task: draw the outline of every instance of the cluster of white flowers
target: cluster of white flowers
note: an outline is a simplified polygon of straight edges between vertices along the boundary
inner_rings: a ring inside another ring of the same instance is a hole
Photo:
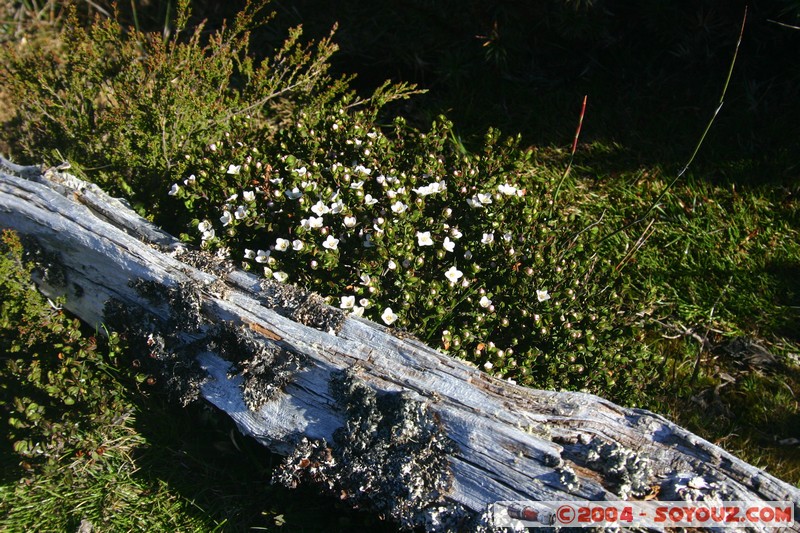
[[[492,203],[492,195],[487,193],[479,193],[468,199],[467,200],[468,205],[473,208],[480,209],[484,208],[484,206]]]
[[[422,187],[411,189],[420,196],[427,196],[435,194],[446,191],[446,184],[442,181],[436,181]]]
[[[263,249],[244,249],[244,259],[263,265],[265,275],[281,282],[288,282],[289,274],[277,269],[281,262],[272,253],[303,252],[309,246],[314,250],[338,253],[342,239],[356,237],[363,247],[370,248],[376,245],[374,239],[385,233],[386,216],[406,216],[425,205],[424,198],[447,192],[447,185],[443,179],[432,177],[427,184],[409,189],[417,196],[416,201],[394,175],[385,175],[362,164],[350,166],[335,161],[326,169],[335,174],[342,189],[324,192],[312,176],[321,168],[316,163],[293,168],[289,163],[285,170],[298,177],[290,180],[273,174],[269,179],[274,195],[281,195],[305,212],[305,217],[299,217],[298,238],[276,235],[274,244]],[[225,202],[219,218],[222,227],[228,227],[257,215],[256,194],[269,195],[256,186],[256,190],[241,190],[241,203],[237,203],[240,194],[233,194]],[[428,230],[414,232],[418,246],[422,249],[442,245],[438,257],[442,260],[444,253],[455,253],[457,242],[464,236],[458,227],[442,223],[443,232]],[[484,210],[503,197],[522,197],[526,192],[512,184],[504,183],[497,186],[496,192],[476,192],[465,200],[471,208]],[[339,296],[339,308],[354,316],[362,316],[372,305],[369,299],[347,294]],[[451,287],[468,287],[472,281],[453,263],[442,274]],[[389,259],[385,263],[386,272],[398,270],[398,260],[406,270],[422,264],[421,258]],[[196,226],[204,243],[213,240],[216,234],[211,222],[203,220]],[[401,317],[390,307],[385,307],[380,316],[385,325],[393,325]],[[228,164],[225,174],[237,177],[251,163],[250,159],[244,164]],[[496,242],[494,230],[481,233],[480,244],[491,247]],[[494,312],[493,300],[484,293],[477,302],[479,308]],[[546,289],[537,289],[535,294],[538,302],[545,302],[552,297]],[[382,187],[384,194],[364,193],[369,181]],[[376,206],[373,220],[356,214],[364,211],[364,207]],[[361,282],[370,292],[374,291],[369,274],[361,273]],[[511,232],[500,230],[501,242],[510,243],[515,239]],[[182,187],[176,182],[167,193],[172,197],[182,194]],[[461,247],[465,261],[473,260],[473,253],[467,246]],[[194,174],[183,180],[184,186],[191,187],[198,181]],[[358,199],[353,209],[345,203],[345,198]],[[308,231],[315,231],[320,240],[304,237]],[[446,208],[445,218],[452,216],[452,209]],[[472,272],[477,272],[481,267],[473,263]],[[315,269],[319,263],[314,259],[310,263]],[[486,362],[485,367],[490,370],[492,363]],[[361,145],[357,138],[351,144]],[[211,144],[210,148],[213,152],[217,147]],[[285,181],[293,184],[282,187]],[[341,216],[336,223],[335,215]]]

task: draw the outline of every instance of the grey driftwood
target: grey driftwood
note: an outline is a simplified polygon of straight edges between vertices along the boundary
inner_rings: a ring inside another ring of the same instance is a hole
[[[373,507],[405,526],[420,525],[431,531],[477,529],[490,503],[500,500],[718,499],[732,501],[793,501],[797,517],[800,491],[658,415],[644,410],[624,408],[591,394],[526,389],[492,377],[408,337],[326,306],[321,298],[284,285],[263,282],[217,258],[190,249],[141,218],[123,202],[61,170],[18,166],[2,159],[0,171],[0,227],[18,231],[38,266],[40,289],[51,298],[65,297],[65,307],[90,324],[104,324],[123,331],[151,364],[154,380],[164,382],[179,402],[201,397],[229,415],[242,431],[288,459],[276,478],[286,484],[311,483],[356,505]]]

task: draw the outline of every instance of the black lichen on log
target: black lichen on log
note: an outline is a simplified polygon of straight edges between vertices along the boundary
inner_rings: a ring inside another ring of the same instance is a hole
[[[127,304],[117,299],[110,299],[104,306],[104,319],[109,328],[121,334],[129,345],[132,356],[132,365],[149,376],[147,382],[157,387],[171,399],[185,406],[200,398],[200,387],[208,378],[207,374],[201,367],[194,357],[198,342],[187,339],[184,334],[198,332],[203,321],[200,312],[200,301],[198,295],[183,283],[171,288],[155,282],[136,279],[129,284],[143,298],[163,312],[162,316],[138,306]]]
[[[67,284],[67,277],[66,270],[58,253],[46,250],[35,237],[27,236],[23,236],[21,240],[24,252],[23,260],[33,263],[33,275],[52,288],[64,288]]]
[[[349,501],[354,507],[368,508],[394,520],[404,529],[422,528],[433,531],[459,530],[476,517],[462,507],[445,503],[444,498],[451,488],[452,476],[448,456],[458,450],[444,430],[438,417],[425,402],[414,399],[404,392],[389,392],[378,394],[350,371],[334,373],[330,382],[331,393],[346,418],[346,424],[334,433],[334,443],[329,445],[326,441],[303,439],[274,475],[273,481],[289,487],[305,484],[316,486],[321,491]]]
[[[279,391],[292,380],[294,375],[306,365],[306,356],[288,350],[271,341],[258,339],[245,327],[226,322],[214,327],[209,334],[209,343],[208,348],[234,364],[235,371],[230,373],[241,375],[243,379],[241,388],[245,402],[249,409],[255,411],[274,398]]]
[[[291,285],[268,281],[261,282],[260,301],[264,306],[274,310],[279,314],[302,324],[319,330],[336,334],[340,331],[344,323],[345,317],[344,313],[340,310],[327,305],[322,297],[315,293],[306,291]]]

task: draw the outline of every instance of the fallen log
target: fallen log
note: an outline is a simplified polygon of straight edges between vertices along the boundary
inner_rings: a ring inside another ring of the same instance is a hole
[[[287,485],[310,483],[353,504],[375,509],[406,527],[421,526],[430,531],[481,529],[493,520],[488,507],[497,501],[696,501],[787,502],[798,517],[800,491],[658,415],[639,409],[624,408],[591,394],[527,389],[492,377],[432,349],[417,340],[327,306],[321,297],[286,285],[265,281],[235,268],[222,258],[189,248],[141,218],[123,202],[57,168],[22,167],[0,159],[0,227],[14,229],[25,238],[26,249],[37,264],[39,288],[51,298],[65,297],[65,307],[88,323],[122,331],[157,380],[181,403],[204,399],[229,415],[243,432],[287,458],[275,479]],[[800,531],[796,521],[788,528]]]

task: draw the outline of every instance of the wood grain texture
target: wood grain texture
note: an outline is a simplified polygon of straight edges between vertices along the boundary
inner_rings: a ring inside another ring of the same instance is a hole
[[[624,408],[591,394],[527,389],[492,377],[432,349],[412,338],[399,337],[378,324],[348,316],[335,332],[313,328],[265,306],[265,285],[257,278],[227,265],[196,259],[200,257],[96,187],[60,171],[6,165],[7,173],[0,174],[0,228],[11,228],[33,240],[51,258],[53,274],[39,279],[40,287],[49,297],[66,296],[65,307],[90,324],[107,322],[106,303],[113,300],[130,309],[139,309],[169,324],[170,305],[156,305],[133,287],[132,280],[149,280],[163,287],[196,293],[201,326],[195,331],[172,331],[164,337],[175,346],[196,346],[192,355],[206,374],[198,390],[204,399],[228,414],[242,430],[279,454],[290,455],[301,437],[333,443],[349,417],[331,391],[331,376],[344,369],[380,394],[401,391],[431,412],[457,450],[447,456],[452,484],[440,503],[480,515],[497,500],[599,500],[659,498],[716,498],[729,501],[792,501],[798,514],[800,491],[658,415],[644,410]],[[213,348],[221,343],[200,341],[229,322],[247,339],[301,359],[304,363],[254,411],[244,401],[242,385],[248,374]],[[701,476],[709,488],[687,490],[686,480]]]

